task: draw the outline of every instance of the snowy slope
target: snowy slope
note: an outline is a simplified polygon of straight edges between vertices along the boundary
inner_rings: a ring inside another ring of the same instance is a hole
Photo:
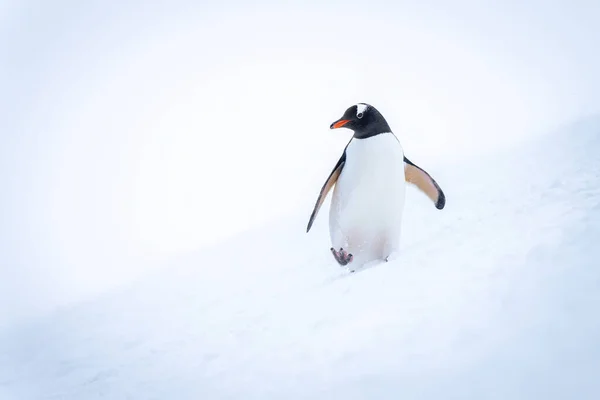
[[[312,203],[296,217],[259,231],[250,232],[211,250],[182,257],[146,279],[17,330],[6,332],[0,337],[0,399],[330,399],[596,399],[600,397],[600,190],[600,121],[597,117],[566,128],[509,152],[490,157],[457,161],[456,165],[426,166],[447,193],[447,208],[440,212],[417,190],[409,190],[403,234],[403,254],[393,262],[352,275],[345,275],[330,257],[325,206],[310,234],[303,233]]]

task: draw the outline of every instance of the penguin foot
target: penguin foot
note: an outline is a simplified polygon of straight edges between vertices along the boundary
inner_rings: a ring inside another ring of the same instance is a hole
[[[398,258],[398,252],[396,251],[394,251],[386,257],[385,257],[384,261],[387,262],[393,261]]]
[[[347,252],[342,248],[341,247],[339,251],[337,251],[332,247],[330,250],[336,260],[341,266],[345,266],[350,263],[353,259],[353,255]]]

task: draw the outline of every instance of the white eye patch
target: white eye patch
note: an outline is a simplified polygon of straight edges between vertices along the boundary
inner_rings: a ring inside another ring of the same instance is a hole
[[[360,120],[362,118],[364,114],[367,109],[367,105],[360,103],[356,105],[357,107],[357,116]]]

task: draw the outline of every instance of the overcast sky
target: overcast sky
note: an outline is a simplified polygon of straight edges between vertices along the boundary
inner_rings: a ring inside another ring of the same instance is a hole
[[[350,131],[330,131],[327,127],[355,102],[367,102],[380,109],[401,141],[409,158],[429,168],[513,144],[600,109],[600,27],[600,4],[596,1],[523,1],[303,2],[149,2],[59,1],[17,1],[0,3],[0,181],[3,189],[0,232],[0,323],[99,291],[143,273],[148,265],[219,240],[238,231],[294,211],[310,213],[316,194],[350,136]]]

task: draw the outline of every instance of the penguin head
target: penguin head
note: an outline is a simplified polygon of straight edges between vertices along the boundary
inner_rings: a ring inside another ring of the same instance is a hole
[[[374,107],[365,103],[359,103],[348,108],[341,118],[331,124],[329,129],[346,128],[351,129],[354,133],[354,138],[361,139],[367,138],[381,133],[392,132],[387,122],[381,113]]]

